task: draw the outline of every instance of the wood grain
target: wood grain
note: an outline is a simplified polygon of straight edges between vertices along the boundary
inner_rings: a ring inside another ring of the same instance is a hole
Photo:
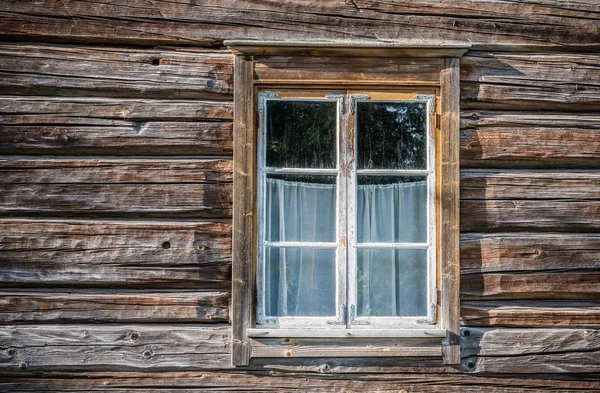
[[[580,272],[600,270],[600,234],[581,233],[577,234],[527,233],[504,233],[490,234],[473,233],[461,235],[461,274],[480,273],[509,272],[535,272],[582,271]]]
[[[175,44],[198,45],[217,45],[225,39],[331,40],[335,39],[385,41],[419,37],[423,39],[468,40],[477,48],[514,48],[517,44],[524,48],[530,47],[598,49],[599,35],[597,16],[599,8],[597,4],[579,0],[560,4],[553,0],[539,0],[523,2],[509,2],[497,0],[484,2],[474,0],[442,2],[422,0],[405,3],[384,3],[370,0],[354,2],[319,2],[312,0],[304,0],[291,3],[256,3],[246,0],[208,1],[201,4],[185,2],[154,1],[149,8],[147,2],[140,0],[130,1],[126,7],[109,1],[69,0],[46,0],[42,4],[17,1],[3,2],[0,11],[4,38],[27,40],[115,43],[134,43],[138,45]]]
[[[461,324],[466,326],[485,327],[582,327],[597,328],[600,324],[600,301],[555,301],[549,300],[527,301],[503,301],[461,301]]]
[[[600,331],[591,329],[498,329],[472,328],[461,329],[461,353],[464,371],[483,373],[509,373],[513,374],[526,373],[598,373],[600,369],[600,358],[598,354],[600,347]]]
[[[9,291],[5,290],[0,293],[0,323],[6,324],[25,323],[67,323],[71,322],[116,323],[166,323],[173,322],[204,323],[227,322],[229,316],[228,305],[230,296],[229,292],[148,292],[138,290],[134,292],[86,291],[71,290],[67,292],[53,291]]]
[[[555,53],[515,53],[471,52],[461,59],[461,105],[463,109],[484,108],[511,110],[533,109],[538,110],[567,110],[573,112],[596,111],[600,105],[600,65],[597,54]]]
[[[231,155],[233,150],[233,127],[231,122],[218,122],[174,121],[170,122],[152,121],[116,121],[109,119],[91,119],[94,124],[68,125],[74,119],[65,119],[65,124],[53,124],[39,125],[18,123],[20,119],[7,119],[17,124],[0,124],[0,136],[3,142],[0,146],[0,154],[41,154],[64,155],[80,154],[145,155]],[[49,122],[55,121],[48,118]]]
[[[8,326],[0,328],[0,347],[14,349],[0,353],[0,371],[8,372],[26,369],[30,371],[82,369],[123,371],[136,369],[140,370],[189,369],[220,369],[229,367],[230,357],[230,328],[226,326],[212,326],[208,327],[177,325],[64,325]]]
[[[0,93],[18,95],[82,96],[104,97],[165,98],[185,99],[198,98],[232,100],[233,58],[227,50],[208,50],[155,48],[142,50],[130,48],[27,44],[17,43],[0,43]]]
[[[400,392],[441,393],[450,391],[465,393],[537,393],[548,391],[559,393],[578,392],[598,392],[600,381],[591,377],[573,376],[525,375],[497,377],[489,376],[482,377],[476,374],[406,373],[379,373],[375,379],[372,375],[361,373],[350,375],[326,375],[308,372],[280,373],[272,372],[267,379],[261,372],[234,373],[225,371],[188,371],[186,372],[111,372],[60,373],[44,374],[42,378],[23,377],[17,374],[0,382],[0,389],[16,393],[77,392],[89,391],[169,393],[180,392],[211,392],[221,390],[231,390],[241,386],[246,392],[301,392],[306,391],[323,393],[339,391],[346,392]]]
[[[0,215],[31,215],[79,216],[176,217],[231,217],[232,162],[228,159],[201,160],[175,159],[168,160],[150,159],[125,160],[121,159],[25,159],[17,158],[0,159],[0,172],[3,184],[0,190]]]
[[[232,102],[228,101],[200,100],[170,100],[148,99],[118,98],[29,96],[0,96],[0,124],[45,125],[84,125],[88,126],[99,125],[131,125],[131,122],[163,121],[232,120]]]
[[[182,289],[215,288],[230,288],[231,270],[231,227],[230,223],[210,222],[123,221],[51,220],[1,219],[0,224],[0,283],[5,287],[75,287],[148,288],[155,289],[168,287]]]

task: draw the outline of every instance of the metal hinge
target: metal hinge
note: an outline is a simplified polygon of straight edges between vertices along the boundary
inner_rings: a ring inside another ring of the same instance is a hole
[[[326,94],[325,97],[327,98],[331,98],[336,99],[340,101],[340,110],[341,114],[346,114],[346,94]]]
[[[350,95],[350,110],[349,108],[350,114],[355,114],[356,112],[356,106],[357,100],[369,100],[371,97],[367,95]]]
[[[435,111],[435,96],[433,95],[417,95],[416,94],[415,99],[421,101],[426,101],[428,102],[429,110],[430,114],[434,115]]]
[[[365,320],[355,320],[356,314],[356,307],[355,305],[351,305],[350,308],[350,324],[353,325],[370,325],[370,322]]]
[[[259,93],[259,112],[263,112],[264,110],[266,99],[271,98],[275,98],[279,96],[279,94],[278,93],[270,92],[263,92]]]
[[[326,323],[332,325],[345,325],[346,323],[346,307],[343,303],[342,305],[340,305],[339,315],[338,319],[334,320],[327,321]]]

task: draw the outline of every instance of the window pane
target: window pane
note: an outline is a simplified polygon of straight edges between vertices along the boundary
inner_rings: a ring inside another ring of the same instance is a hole
[[[266,241],[335,242],[336,218],[336,176],[312,175],[267,175],[265,191],[266,195]]]
[[[427,242],[427,207],[428,197],[426,176],[403,177],[399,176],[375,176],[359,175],[357,181],[357,243],[372,242],[397,242],[410,243],[415,242],[422,243]]]
[[[391,316],[411,317],[427,315],[427,250],[405,249],[357,249],[357,316],[364,316],[393,317]]]
[[[336,249],[296,248],[269,248],[265,249],[265,312],[267,316],[336,316],[336,280],[335,263]]]
[[[427,169],[427,148],[427,126],[426,103],[422,102],[357,102],[357,169]]]
[[[331,101],[268,100],[266,106],[266,165],[272,167],[317,168],[336,168],[336,152],[337,102]]]

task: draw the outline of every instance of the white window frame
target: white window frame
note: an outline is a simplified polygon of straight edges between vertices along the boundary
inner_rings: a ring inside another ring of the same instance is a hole
[[[260,329],[269,329],[267,334],[277,334],[273,329],[305,329],[318,328],[331,330],[327,335],[345,337],[349,330],[400,329],[392,332],[362,332],[372,336],[382,333],[391,336],[402,336],[402,329],[413,329],[410,334],[416,334],[423,329],[423,336],[438,328],[437,312],[436,218],[435,139],[435,90],[426,92],[430,94],[400,92],[396,91],[350,90],[341,91],[331,90],[315,91],[307,97],[306,90],[271,89],[258,92],[258,111],[259,115],[258,136],[258,220],[257,313],[256,326],[250,334],[258,337],[266,333]],[[266,247],[336,248],[336,317],[269,317],[264,315],[265,289],[264,255]],[[357,302],[356,274],[356,254],[359,248],[415,248],[427,249],[427,315],[415,317],[359,317],[354,315]],[[427,206],[427,241],[423,243],[357,243],[356,188],[357,175],[402,175],[427,176],[428,197]],[[265,240],[266,215],[266,198],[264,188],[267,174],[315,174],[336,176],[336,242],[328,243],[302,242],[270,242]],[[414,170],[357,169],[354,160],[356,141],[356,107],[359,102],[420,102],[426,104],[426,169]],[[268,101],[316,101],[337,103],[336,126],[336,169],[266,168],[266,121]],[[340,169],[343,167],[352,169],[345,172]],[[349,140],[352,134],[355,140]]]

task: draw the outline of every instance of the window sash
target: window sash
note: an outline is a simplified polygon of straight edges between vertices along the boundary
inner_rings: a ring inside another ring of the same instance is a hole
[[[272,327],[289,328],[325,326],[330,329],[406,328],[420,329],[435,328],[436,258],[435,191],[436,187],[435,172],[434,100],[411,94],[411,99],[407,99],[405,93],[383,93],[361,92],[354,94],[350,91],[339,94],[316,92],[289,92],[279,93],[259,93],[258,164],[258,180],[257,195],[259,219],[258,223],[257,314],[257,325],[265,328]],[[336,250],[336,317],[285,316],[275,317],[266,316],[264,312],[266,303],[265,282],[265,250],[272,247],[323,248]],[[356,133],[356,111],[350,111],[346,103],[366,101],[393,102],[426,102],[427,165],[426,169],[357,169],[355,161]],[[349,314],[357,307],[357,250],[367,248],[408,249],[427,249],[427,315],[418,317],[380,317],[366,316],[350,318]],[[268,100],[284,100],[337,101],[336,169],[297,168],[275,168],[266,166],[266,121]],[[389,176],[427,176],[427,241],[420,243],[357,243],[356,187],[358,175]],[[266,174],[321,174],[336,175],[336,221],[335,242],[267,241],[265,237],[266,227]]]

